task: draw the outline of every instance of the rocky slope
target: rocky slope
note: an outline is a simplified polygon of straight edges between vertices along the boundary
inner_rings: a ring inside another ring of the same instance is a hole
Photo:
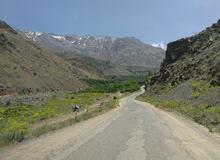
[[[152,82],[166,83],[170,83],[174,85],[179,83],[193,78],[196,79],[203,80],[209,82],[214,85],[220,85],[220,19],[219,21],[200,33],[191,37],[179,40],[168,44],[168,46],[165,59],[160,70],[154,78]]]
[[[115,68],[121,68],[122,72],[125,72],[129,70],[136,70],[140,71],[147,70],[157,70],[159,67],[164,57],[164,50],[145,44],[137,39],[132,37],[122,38],[114,38],[106,36],[101,36],[97,37],[93,36],[88,36],[66,35],[59,35],[46,33],[42,33],[26,31],[20,31],[20,33],[26,37],[35,41],[42,46],[62,52],[68,52],[71,54],[77,54],[92,57],[99,60],[110,61],[113,65],[118,66]],[[122,68],[126,68],[125,70]]]
[[[95,72],[97,76],[104,78],[107,76],[113,76],[111,75],[120,76],[127,76],[132,74],[133,75],[135,71],[135,74],[147,73],[145,69],[141,69],[143,70],[142,73],[140,69],[136,72],[134,69],[133,72],[129,71],[127,67],[122,66],[113,64],[112,62],[105,60],[98,59],[91,57],[78,54],[69,54],[72,52],[67,52],[67,54],[60,52],[56,53],[61,56],[64,60],[74,65],[78,65],[76,66],[81,67],[88,69],[86,70],[93,70],[93,74]]]
[[[220,106],[220,19],[219,21],[198,34],[188,38],[178,40],[174,42],[169,43],[166,53],[166,57],[163,62],[159,72],[155,74],[150,83],[150,88],[164,88],[172,88],[168,93],[162,93],[167,99],[178,100],[192,104],[195,106],[198,106],[202,104],[206,104],[212,106]],[[159,92],[161,92],[157,89],[155,89]]]
[[[50,50],[43,49],[36,44],[29,40],[25,39],[6,23],[0,20],[0,95],[10,94],[15,93],[25,93],[34,92],[66,90],[76,91],[86,86],[78,79],[85,77],[98,77],[91,67],[79,67],[75,64],[71,64],[49,51]]]
[[[219,21],[198,34],[191,37],[182,39],[169,43],[166,53],[166,57],[162,64],[160,71],[155,74],[153,78],[149,81],[146,94],[142,96],[143,100],[153,103],[155,106],[172,111],[179,112],[191,118],[197,122],[208,127],[212,131],[220,132],[220,19]]]

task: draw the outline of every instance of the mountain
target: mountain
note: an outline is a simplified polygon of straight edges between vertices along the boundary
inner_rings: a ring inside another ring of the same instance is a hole
[[[42,92],[47,91],[76,91],[81,89],[87,86],[79,80],[82,78],[98,78],[99,76],[95,69],[79,62],[78,61],[76,66],[75,63],[71,64],[53,53],[49,50],[43,49],[37,44],[32,41],[25,39],[6,23],[0,20],[0,95],[16,93]]]
[[[198,34],[169,43],[166,53],[166,56],[162,64],[160,69],[153,77],[149,79],[147,91],[142,97],[145,100],[152,103],[156,106],[172,111],[179,112],[201,124],[206,126],[212,131],[220,132],[220,19],[218,22],[207,28]]]
[[[109,61],[117,70],[119,67],[122,73],[133,71],[138,71],[157,70],[159,67],[164,57],[164,53],[165,51],[160,48],[154,47],[150,45],[144,43],[137,39],[133,37],[120,38],[116,38],[105,36],[89,36],[67,35],[61,35],[45,33],[34,32],[26,31],[18,31],[23,35],[29,39],[31,39],[46,48],[49,48],[58,52],[65,53],[82,55],[87,56],[100,60]]]
[[[180,83],[187,80],[192,79],[202,80],[210,83],[214,85],[220,85],[220,19],[219,21],[200,33],[191,37],[178,40],[174,42],[168,44],[168,47],[166,53],[166,57],[157,75],[154,77],[153,82],[166,83],[170,83],[173,85]]]
[[[177,100],[181,100],[187,102],[196,106],[203,104],[213,106],[220,106],[220,19],[218,22],[207,28],[201,32],[191,37],[186,38],[178,40],[174,42],[169,43],[166,53],[166,56],[162,64],[160,69],[154,76],[151,80],[150,84],[150,88],[156,88],[156,92],[161,93],[165,95],[167,99]],[[171,88],[170,92],[164,93],[162,88]]]

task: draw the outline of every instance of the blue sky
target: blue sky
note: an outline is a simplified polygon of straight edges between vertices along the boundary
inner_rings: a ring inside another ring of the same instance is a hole
[[[133,36],[138,38],[147,43],[156,43],[163,42],[167,43],[174,40],[191,35],[200,31],[220,19],[220,0],[0,0],[0,19],[4,20],[14,27],[21,29],[26,29],[36,31],[63,34],[96,35],[106,35],[118,37]]]

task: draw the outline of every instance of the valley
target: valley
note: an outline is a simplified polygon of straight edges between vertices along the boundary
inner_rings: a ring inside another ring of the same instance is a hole
[[[218,151],[220,146],[219,136],[211,134],[204,128],[187,120],[153,107],[152,105],[134,100],[136,96],[143,93],[145,91],[143,90],[124,98],[120,102],[120,107],[115,108],[107,113],[69,127],[42,136],[37,139],[30,140],[23,143],[0,150],[0,158],[3,160],[9,160],[13,159],[22,160],[27,160],[31,159],[36,160],[56,159],[75,160],[79,159],[84,160],[90,159],[91,160],[110,160],[114,159],[119,160],[143,160],[147,159],[182,160],[188,159],[192,160],[196,159],[201,160],[208,160],[206,159],[218,160],[220,156]]]
[[[36,39],[28,39],[19,33],[5,22],[0,21],[0,65],[1,69],[0,86],[0,147],[16,143],[18,143],[30,138],[37,137],[50,131],[56,130],[65,127],[101,114],[113,108],[117,107],[119,98],[124,95],[136,91],[140,88],[139,82],[144,80],[147,72],[146,70],[142,76],[140,71],[130,71],[125,67],[118,68],[114,63],[109,60],[104,60],[87,55],[73,53],[73,51],[55,50],[50,47],[42,46],[36,42]],[[41,34],[36,33],[36,36],[40,36]],[[73,111],[76,106],[80,107]],[[56,42],[61,44],[63,42]]]
[[[4,21],[0,21],[0,160],[30,160],[63,159],[67,160],[76,159],[93,159],[142,160],[146,159],[159,160],[164,159],[183,160],[188,159],[197,160],[218,160],[220,156],[219,152],[220,142],[220,19],[218,22],[192,36],[168,43],[167,50],[147,44],[134,37],[121,37],[62,34],[29,31],[13,28]]]

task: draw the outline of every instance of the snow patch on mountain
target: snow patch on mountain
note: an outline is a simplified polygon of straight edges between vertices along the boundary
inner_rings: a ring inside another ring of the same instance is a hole
[[[42,35],[44,33],[38,32],[25,31],[24,34],[25,32],[26,37],[33,40],[34,41],[36,41],[36,38]]]
[[[53,35],[52,37],[59,40],[65,40],[67,39],[63,36]]]

